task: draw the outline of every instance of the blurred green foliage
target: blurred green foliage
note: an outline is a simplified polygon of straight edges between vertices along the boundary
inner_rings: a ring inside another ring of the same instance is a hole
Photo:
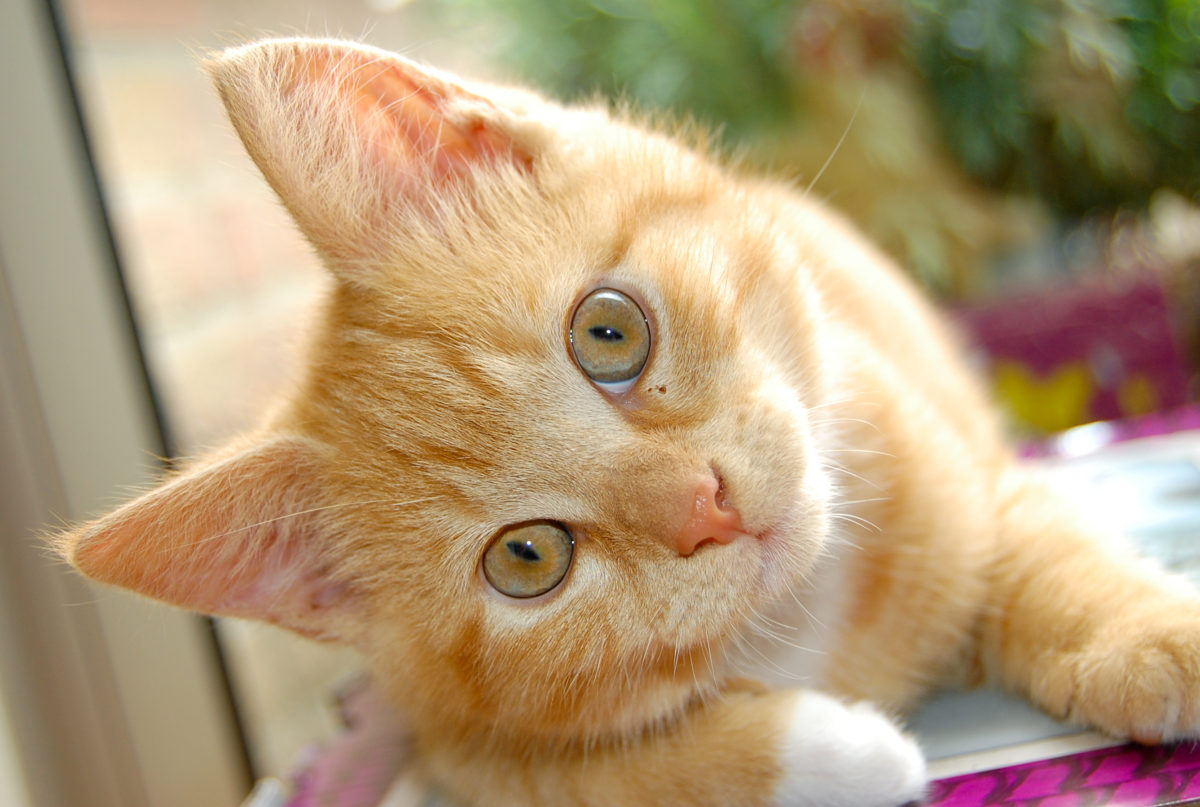
[[[450,0],[449,4],[466,7],[480,13],[498,15],[502,25],[512,26],[506,55],[533,81],[567,99],[597,93],[634,99],[644,108],[685,110],[708,122],[728,126],[732,137],[744,136],[786,121],[797,113],[788,38],[795,12],[794,4],[777,0],[650,0]]]
[[[803,117],[820,85],[811,81],[803,19],[815,7],[837,8],[840,24],[855,27],[869,62],[872,49],[886,49],[889,69],[898,65],[916,76],[950,151],[964,172],[993,188],[1033,195],[1063,217],[1143,202],[1158,188],[1171,188],[1191,198],[1200,190],[1200,0],[853,0],[847,4],[823,0],[444,0],[449,5],[492,16],[511,29],[506,55],[533,81],[569,99],[595,92],[630,97],[643,107],[680,110],[718,127],[728,142],[779,143],[778,134]],[[890,28],[880,45],[881,20]]]
[[[1155,190],[1167,187],[1193,197],[1200,188],[1200,3],[1195,0],[1050,0],[1000,3],[977,0],[913,0],[914,27],[908,41],[914,67],[924,76],[950,149],[969,173],[993,186],[1037,195],[1062,215],[1077,216],[1094,209],[1144,204]]]

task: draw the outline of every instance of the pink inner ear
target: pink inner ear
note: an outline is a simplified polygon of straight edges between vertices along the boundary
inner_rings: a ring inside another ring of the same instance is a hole
[[[352,108],[357,128],[376,161],[404,174],[428,171],[437,179],[464,173],[473,165],[507,159],[525,172],[531,169],[532,158],[516,145],[508,135],[491,126],[476,115],[458,116],[465,119],[455,122],[448,117],[451,105],[464,103],[486,110],[492,104],[460,87],[424,74],[412,65],[387,57],[375,58],[351,48],[345,52],[324,49],[311,53],[303,62],[304,80],[315,85],[334,79],[337,83],[336,90]]]
[[[313,638],[337,638],[328,633],[322,612],[348,607],[352,594],[348,586],[332,578],[329,568],[323,566],[312,545],[317,537],[266,528],[272,531],[271,536],[256,538],[251,544],[257,551],[254,557],[230,565],[228,579],[211,581],[219,598],[211,610],[215,613],[253,618],[277,624]]]
[[[349,587],[333,579],[321,550],[327,536],[306,488],[315,470],[299,450],[285,443],[249,450],[170,482],[86,529],[69,548],[70,558],[87,576],[193,610],[216,615],[247,617],[270,622],[311,636],[334,638],[333,627],[346,617],[353,595]]]
[[[246,617],[274,623],[310,636],[321,637],[328,633],[319,612],[346,605],[350,594],[346,586],[331,579],[314,550],[316,535],[266,525],[229,531],[217,525],[190,524],[152,510],[143,517],[136,516],[85,537],[73,559],[88,576],[184,607],[215,615]]]

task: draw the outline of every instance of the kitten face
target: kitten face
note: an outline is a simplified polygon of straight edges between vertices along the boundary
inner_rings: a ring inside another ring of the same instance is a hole
[[[666,711],[720,671],[722,648],[760,599],[774,595],[809,568],[824,536],[826,484],[807,421],[815,377],[788,357],[812,356],[811,327],[779,327],[805,321],[810,312],[784,308],[797,281],[778,267],[766,225],[714,175],[698,187],[675,187],[667,177],[687,168],[619,158],[631,133],[616,127],[617,143],[592,142],[606,162],[576,166],[551,199],[537,193],[512,194],[486,229],[464,220],[459,241],[444,244],[457,260],[448,266],[384,264],[374,288],[340,288],[298,419],[333,426],[319,437],[358,462],[346,472],[351,498],[382,499],[348,551],[350,565],[369,556],[377,566],[368,641],[378,664],[393,667],[387,679],[409,682],[414,662],[429,668],[416,678],[474,695],[469,712],[548,731],[575,732],[581,719],[595,730],[646,717],[646,697]],[[601,288],[617,289],[636,301],[650,322],[651,346],[645,368],[628,391],[611,393],[590,379],[572,356],[570,318],[584,296]],[[481,558],[506,527],[532,522],[562,523],[576,539],[569,572],[558,586],[531,601],[497,592],[480,571]],[[692,510],[697,480],[715,474],[751,537],[681,555],[671,543]],[[590,175],[615,177],[599,192],[584,181]],[[658,160],[691,161],[662,147]],[[339,412],[354,411],[349,427]]]
[[[365,650],[380,680],[418,722],[457,731],[575,738],[646,726],[717,685],[726,649],[754,609],[808,573],[827,534],[829,485],[811,412],[827,398],[816,294],[804,280],[804,258],[775,222],[796,217],[782,196],[730,178],[703,157],[592,109],[564,109],[527,94],[467,85],[378,51],[344,44],[281,39],[227,52],[210,69],[245,145],[330,269],[334,282],[300,388],[262,430],[117,513],[62,539],[62,549],[85,573],[199,610],[266,619],[302,632],[352,642]],[[623,319],[594,321],[601,355],[632,327],[647,341],[644,360],[615,386],[581,358],[572,322],[599,288],[628,301]],[[504,593],[483,564],[493,547],[503,566],[537,572]],[[542,525],[537,545],[508,537],[528,525]],[[545,554],[561,566],[541,572]]]

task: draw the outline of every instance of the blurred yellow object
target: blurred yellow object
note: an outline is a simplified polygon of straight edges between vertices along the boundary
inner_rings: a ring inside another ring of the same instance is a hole
[[[1159,395],[1152,381],[1143,374],[1137,374],[1124,381],[1119,388],[1117,394],[1122,413],[1126,416],[1135,416],[1148,414],[1157,410],[1160,404]]]
[[[999,398],[1021,424],[1046,433],[1059,431],[1085,422],[1088,418],[1089,404],[1094,391],[1094,383],[1086,364],[1082,362],[1065,365],[1046,376],[1036,376],[1026,365],[1013,361],[999,361],[993,369],[993,384]]]

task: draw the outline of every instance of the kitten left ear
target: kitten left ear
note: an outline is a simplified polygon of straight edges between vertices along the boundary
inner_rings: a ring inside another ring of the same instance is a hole
[[[512,107],[517,95],[500,104],[494,97],[504,92],[489,88],[486,97],[445,74],[419,66],[394,54],[350,42],[298,38],[262,41],[223,52],[206,63],[228,112],[247,150],[315,246],[327,256],[351,263],[378,256],[372,252],[386,246],[389,231],[415,209],[429,215],[461,192],[465,181],[491,171],[530,174],[543,132]]]
[[[192,610],[215,615],[255,618],[314,637],[351,641],[356,599],[349,585],[335,581],[327,551],[330,528],[323,517],[319,447],[300,438],[275,437],[264,442],[238,448],[147,493],[107,516],[52,540],[56,549],[88,577]]]

